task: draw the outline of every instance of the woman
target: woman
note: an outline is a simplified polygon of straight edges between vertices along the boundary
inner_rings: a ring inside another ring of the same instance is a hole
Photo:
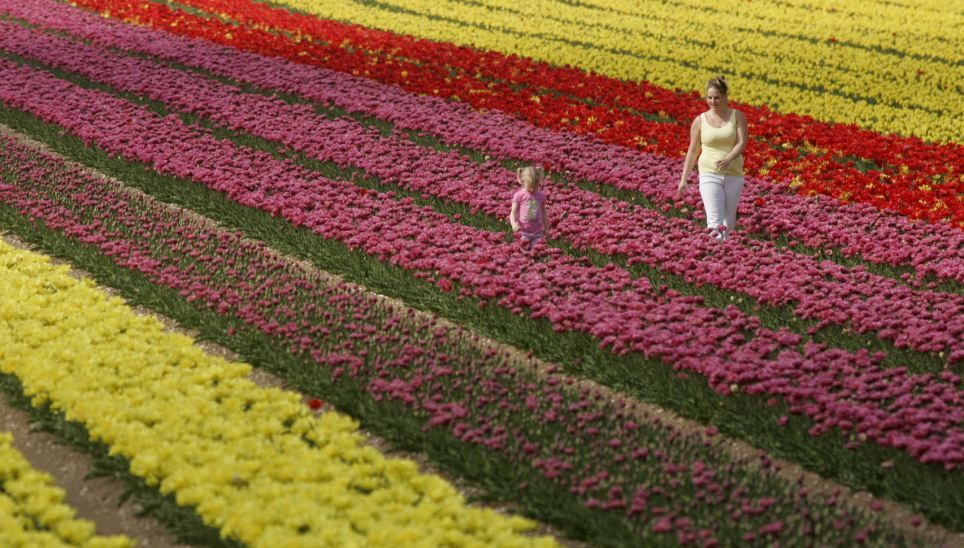
[[[708,81],[706,99],[710,109],[694,119],[690,129],[690,143],[678,189],[680,195],[685,190],[695,156],[699,153],[698,161],[700,190],[707,218],[707,226],[718,240],[724,240],[728,231],[735,228],[737,206],[744,182],[742,154],[746,146],[748,137],[747,121],[742,113],[729,107],[727,99],[728,88],[724,77],[720,76]]]

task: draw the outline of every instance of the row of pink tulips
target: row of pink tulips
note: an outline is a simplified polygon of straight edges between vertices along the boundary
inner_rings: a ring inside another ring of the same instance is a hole
[[[477,113],[465,105],[449,103],[433,97],[418,97],[389,86],[343,74],[272,59],[102,19],[51,0],[0,0],[0,11],[46,27],[66,31],[104,45],[150,54],[268,89],[276,89],[388,120],[403,128],[426,131],[450,143],[487,151],[493,155],[549,165],[576,178],[588,179],[639,192],[666,206],[674,201],[675,185],[667,174],[679,174],[679,161],[644,154],[577,135],[543,130],[496,112]],[[914,267],[918,273],[956,281],[964,281],[964,234],[954,228],[911,222],[897,215],[884,214],[860,205],[842,205],[831,200],[804,198],[770,185],[761,185],[749,180],[741,213],[745,228],[773,235],[784,235],[809,246],[831,250],[837,248],[846,256],[856,255],[868,261]],[[699,198],[694,193],[686,198],[686,206],[700,216]]]
[[[152,282],[179,292],[196,306],[239,319],[289,351],[317,363],[324,378],[335,378],[336,390],[359,390],[359,396],[392,402],[425,421],[425,428],[450,432],[462,443],[481,446],[560,485],[586,506],[623,515],[633,526],[652,535],[671,535],[680,543],[697,542],[705,546],[718,545],[722,539],[814,543],[828,533],[856,540],[895,541],[876,519],[836,506],[831,498],[814,497],[777,477],[766,456],[759,456],[762,467],[752,471],[720,450],[710,430],[704,435],[681,432],[669,425],[639,421],[623,401],[612,401],[595,390],[575,388],[573,379],[552,371],[542,377],[514,367],[503,352],[480,353],[463,342],[467,334],[396,309],[345,284],[325,285],[316,274],[276,255],[259,242],[252,242],[122,187],[8,137],[0,137],[0,156],[13,184],[0,184],[0,200],[17,208],[21,214],[82,243],[93,245],[120,266],[147,276]],[[835,520],[847,523],[842,529],[830,527]]]
[[[665,361],[677,369],[701,373],[715,389],[727,394],[734,387],[762,397],[782,397],[794,412],[812,417],[814,436],[834,428],[855,431],[880,444],[903,449],[922,462],[935,462],[954,469],[964,461],[960,380],[955,374],[908,374],[903,368],[881,369],[878,357],[863,352],[852,353],[808,342],[799,350],[800,336],[784,331],[772,332],[733,307],[723,312],[699,306],[699,298],[681,297],[672,291],[659,291],[611,264],[604,268],[595,268],[553,249],[539,248],[531,257],[517,245],[504,243],[502,234],[484,232],[451,222],[443,215],[382,193],[372,193],[346,182],[334,181],[268,155],[214,138],[199,128],[188,128],[175,116],[158,117],[147,109],[98,91],[81,88],[37,70],[0,60],[0,102],[56,124],[87,142],[131,161],[144,162],[163,174],[189,180],[220,192],[242,205],[265,211],[374,257],[413,271],[416,276],[436,281],[442,291],[458,283],[462,293],[532,317],[548,319],[558,331],[586,331],[615,353],[639,352]]]
[[[797,253],[782,252],[772,243],[746,239],[743,246],[731,243],[719,251],[717,241],[700,236],[692,221],[666,217],[649,209],[621,207],[621,203],[572,186],[553,185],[550,192],[556,237],[561,235],[575,246],[628,257],[631,264],[637,262],[677,275],[693,283],[708,284],[747,295],[764,304],[795,304],[797,316],[829,324],[849,325],[858,332],[876,332],[883,338],[893,340],[897,346],[928,352],[947,352],[964,347],[964,295],[916,290],[889,278],[873,275],[858,267],[852,269]],[[142,94],[180,110],[207,117],[221,125],[280,142],[317,160],[332,161],[344,168],[360,167],[381,180],[461,203],[499,218],[504,217],[515,176],[494,161],[480,167],[463,156],[421,147],[396,134],[387,137],[348,118],[330,120],[317,114],[312,107],[248,93],[205,77],[35,31],[0,21],[0,48],[72,72],[122,91]],[[674,173],[663,173],[664,179],[670,181]],[[964,352],[952,358],[964,361]]]

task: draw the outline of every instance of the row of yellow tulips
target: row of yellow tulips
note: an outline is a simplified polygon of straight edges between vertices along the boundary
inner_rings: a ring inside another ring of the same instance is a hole
[[[529,521],[467,506],[458,491],[439,477],[420,473],[412,461],[387,458],[366,443],[351,419],[330,411],[317,418],[295,393],[259,387],[247,378],[251,367],[205,354],[189,337],[166,332],[158,319],[135,314],[122,300],[109,297],[90,282],[73,279],[62,267],[52,267],[45,257],[13,248],[0,241],[0,369],[18,377],[34,405],[48,404],[86,427],[93,439],[109,445],[111,453],[128,459],[133,473],[166,494],[172,493],[180,505],[194,508],[204,521],[228,536],[254,546],[354,545],[553,545],[550,539],[533,539],[520,534],[534,525]]]
[[[698,67],[703,65],[755,77],[765,75],[767,79],[794,87],[811,88],[825,86],[838,93],[863,96],[881,103],[938,111],[947,107],[946,96],[955,82],[954,75],[964,73],[946,61],[889,55],[886,63],[881,63],[882,54],[878,51],[843,46],[844,38],[836,35],[839,25],[828,26],[810,25],[810,35],[790,35],[782,28],[722,10],[707,10],[654,3],[642,9],[598,9],[562,4],[558,8],[547,1],[521,4],[507,0],[487,0],[485,4],[506,14],[509,22],[516,20],[528,26],[552,8],[552,16],[545,17],[544,26],[529,31],[552,33],[560,39],[572,37],[605,48],[623,50],[647,57],[667,57],[682,64]],[[592,20],[592,25],[575,34],[570,34],[587,22]],[[391,0],[398,3],[424,4],[410,0]],[[874,76],[878,80],[869,86],[867,81]],[[762,11],[773,10],[774,6],[764,7]]]
[[[700,90],[708,78],[718,73],[729,74],[734,88],[734,98],[748,104],[766,103],[779,111],[806,114],[821,120],[856,124],[882,132],[916,135],[935,141],[955,140],[959,132],[954,122],[964,113],[964,107],[954,97],[964,71],[957,59],[956,41],[945,36],[949,29],[937,19],[916,26],[889,20],[848,32],[847,17],[806,18],[807,10],[752,3],[752,14],[765,14],[763,18],[698,2],[674,4],[655,3],[633,8],[636,3],[620,2],[594,8],[555,0],[524,3],[502,0],[467,3],[456,0],[390,0],[366,7],[348,0],[284,0],[284,5],[319,16],[431,39],[526,56],[559,65],[573,65],[627,80],[646,80],[665,87]],[[898,31],[907,50],[884,52],[878,48],[893,49]],[[853,13],[853,17],[868,26],[872,20]],[[877,36],[876,40],[858,42],[861,36]],[[926,43],[926,53],[912,49]]]
[[[95,526],[90,521],[75,518],[75,510],[64,503],[65,492],[55,485],[53,478],[48,474],[35,470],[19,451],[13,446],[13,436],[8,433],[0,433],[0,546],[48,547],[79,546],[87,548],[123,548],[133,546],[133,542],[125,536],[98,536],[95,532]]]
[[[912,56],[943,57],[956,63],[962,59],[962,51],[952,47],[958,33],[951,22],[964,23],[964,15],[947,9],[946,2],[912,2],[902,5],[885,1],[843,2],[836,0],[796,0],[780,2],[756,2],[745,0],[674,0],[666,4],[651,2],[642,4],[636,0],[588,0],[583,3],[599,9],[627,13],[645,13],[673,11],[684,17],[697,12],[706,12],[716,19],[739,27],[750,27],[774,37],[798,37],[821,41],[831,37],[863,48],[894,49]]]

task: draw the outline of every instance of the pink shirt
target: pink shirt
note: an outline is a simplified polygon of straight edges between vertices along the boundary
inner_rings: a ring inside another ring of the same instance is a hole
[[[541,213],[543,207],[545,203],[546,196],[541,190],[531,193],[524,188],[522,188],[513,195],[512,202],[518,206],[518,223],[522,232],[534,234],[540,234],[544,232],[544,220]]]

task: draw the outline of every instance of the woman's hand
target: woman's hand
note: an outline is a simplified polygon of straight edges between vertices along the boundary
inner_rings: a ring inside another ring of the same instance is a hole
[[[715,166],[720,172],[725,171],[728,166],[733,159],[727,158],[722,159],[715,162]]]
[[[678,186],[678,196],[682,196],[684,192],[687,187],[687,182],[685,179],[681,180]]]

